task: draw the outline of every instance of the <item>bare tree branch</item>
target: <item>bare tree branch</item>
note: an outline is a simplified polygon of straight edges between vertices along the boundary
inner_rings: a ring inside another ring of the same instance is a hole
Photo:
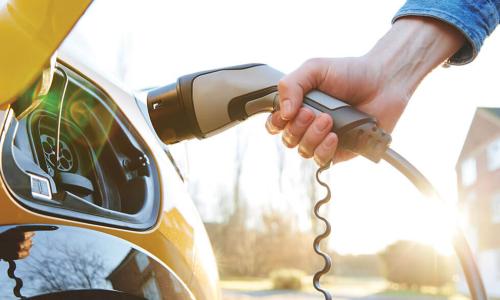
[[[50,292],[61,291],[71,289],[89,289],[103,287],[105,284],[105,265],[100,256],[92,250],[88,244],[84,252],[75,245],[69,245],[62,242],[53,244],[52,252],[38,253],[32,255],[31,260],[26,262],[30,267],[30,279],[35,283],[36,289],[40,292]]]

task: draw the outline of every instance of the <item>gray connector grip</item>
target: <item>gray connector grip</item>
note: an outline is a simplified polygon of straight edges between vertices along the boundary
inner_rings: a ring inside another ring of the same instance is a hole
[[[148,95],[148,108],[152,123],[161,139],[168,144],[193,137],[202,138],[208,137],[237,124],[252,115],[262,112],[272,112],[278,107],[278,97],[277,84],[284,74],[266,65],[260,64],[248,64],[237,66],[201,72],[180,77],[176,83],[151,91]],[[339,136],[339,147],[362,155],[374,161],[378,161],[390,143],[390,137],[377,127],[377,121],[372,117],[359,111],[342,101],[316,90],[310,92],[305,96],[303,105],[310,108],[316,113],[324,112],[330,115],[334,121],[333,131]]]

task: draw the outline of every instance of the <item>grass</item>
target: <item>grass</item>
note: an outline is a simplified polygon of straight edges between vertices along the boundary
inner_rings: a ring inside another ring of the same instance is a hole
[[[359,294],[362,291],[368,291],[362,294],[375,293],[383,290],[386,288],[386,284],[384,280],[379,278],[363,277],[350,277],[328,276],[322,280],[322,284],[325,288],[333,290],[349,292],[351,293],[355,291]],[[222,289],[237,291],[255,291],[272,290],[272,281],[268,278],[238,277],[233,277],[231,278],[222,278],[220,283]],[[315,291],[312,285],[312,276],[305,276],[302,281],[304,287],[303,291],[307,292],[311,292]]]
[[[418,290],[412,290],[399,288],[397,285],[389,284],[388,288],[378,295],[393,296],[403,297],[422,296],[432,296],[437,298],[458,300],[461,299],[468,299],[468,298],[457,294],[454,284],[449,284],[445,286],[440,288],[432,287],[423,287]]]
[[[238,291],[257,291],[268,290],[272,289],[272,281],[268,278],[241,277],[232,277],[230,278],[225,278],[221,279],[220,284],[221,288],[224,289]]]

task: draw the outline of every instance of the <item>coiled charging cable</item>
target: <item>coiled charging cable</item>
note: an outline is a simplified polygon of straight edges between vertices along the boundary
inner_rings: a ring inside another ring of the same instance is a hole
[[[460,263],[466,279],[472,300],[486,300],[487,296],[479,270],[477,267],[473,254],[465,238],[463,231],[457,227],[453,241],[453,246]],[[327,219],[318,214],[320,207],[330,201],[331,195],[329,186],[319,178],[321,172],[329,168],[330,163],[325,166],[319,168],[316,173],[317,182],[322,186],[326,188],[327,194],[324,198],[318,201],[314,207],[314,215],[325,223],[325,231],[316,237],[313,243],[314,251],[324,259],[324,267],[316,273],[313,278],[313,284],[316,290],[323,293],[325,300],[332,300],[332,295],[320,286],[320,278],[328,272],[332,265],[331,258],[324,252],[320,248],[320,242],[330,234],[331,226]],[[440,199],[439,195],[436,189],[424,175],[403,157],[393,150],[388,148],[381,158],[387,162],[402,174],[425,196]]]

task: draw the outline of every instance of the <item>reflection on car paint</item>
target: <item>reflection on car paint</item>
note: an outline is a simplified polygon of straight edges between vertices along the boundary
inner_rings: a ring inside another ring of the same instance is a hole
[[[17,282],[7,275],[8,265],[6,260],[10,259],[15,266],[15,276],[22,280],[22,288],[18,291],[25,297],[31,297],[43,295],[49,297],[55,293],[82,290],[92,293],[90,299],[105,299],[98,295],[108,291],[120,291],[123,299],[192,299],[184,284],[169,270],[152,257],[122,240],[112,236],[85,229],[65,226],[59,226],[55,231],[35,231],[33,238],[33,246],[26,257],[21,259],[8,256],[3,251],[0,263],[0,299],[18,299],[13,292]],[[7,238],[2,238],[2,233],[14,230],[22,232],[27,229],[21,227],[15,228],[3,226],[0,229],[0,248],[6,249],[18,243],[17,239]],[[126,298],[126,294],[140,297]]]

